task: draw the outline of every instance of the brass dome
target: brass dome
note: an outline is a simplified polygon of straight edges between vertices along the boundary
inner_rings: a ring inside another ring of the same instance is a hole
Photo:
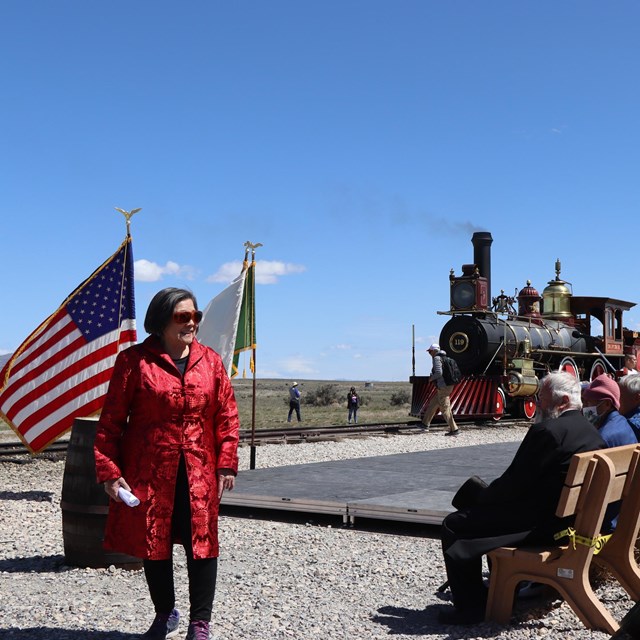
[[[543,311],[542,315],[544,318],[561,320],[572,316],[570,308],[570,301],[572,294],[571,290],[567,285],[567,283],[560,278],[561,264],[559,258],[555,264],[556,276],[555,280],[549,281],[547,286],[543,291],[542,297],[543,301]]]

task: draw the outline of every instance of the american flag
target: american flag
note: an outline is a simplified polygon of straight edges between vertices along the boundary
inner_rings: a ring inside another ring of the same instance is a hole
[[[127,237],[117,251],[68,296],[57,311],[44,321],[19,347],[0,372],[0,416],[6,421],[33,454],[41,451],[71,428],[76,417],[84,417],[100,412],[117,353],[136,342],[135,309],[131,236]]]

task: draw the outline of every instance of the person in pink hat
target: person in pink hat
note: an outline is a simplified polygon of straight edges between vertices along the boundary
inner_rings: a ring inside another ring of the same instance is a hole
[[[583,393],[583,415],[598,428],[600,435],[608,447],[613,447],[638,443],[635,432],[626,417],[619,413],[620,405],[620,388],[617,382],[608,376],[604,374],[595,378]],[[615,530],[621,502],[615,502],[608,506],[603,523],[603,531],[607,533]]]
[[[628,420],[619,413],[620,403],[620,389],[618,383],[607,375],[603,374],[595,378],[583,394],[583,415],[598,428],[601,436],[606,443],[608,447],[612,447],[638,443],[638,441]]]

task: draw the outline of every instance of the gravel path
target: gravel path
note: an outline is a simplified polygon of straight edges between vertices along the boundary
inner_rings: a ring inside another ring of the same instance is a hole
[[[411,528],[399,536],[380,527],[368,530],[342,529],[338,520],[314,524],[294,517],[294,523],[224,516],[220,518],[221,552],[213,628],[216,640],[257,639],[339,639],[362,640],[392,637],[398,640],[422,638],[508,638],[512,640],[540,638],[607,640],[609,634],[586,631],[568,606],[558,599],[548,598],[519,604],[511,626],[482,624],[471,627],[444,627],[437,623],[437,611],[448,596],[435,594],[445,575],[436,528]],[[70,568],[64,564],[60,502],[64,462],[39,458],[22,464],[0,460],[0,639],[39,640],[123,640],[145,631],[153,615],[142,571]],[[443,431],[330,442],[262,446],[257,449],[258,468],[522,439],[525,431],[522,427],[469,429],[456,439],[442,437]],[[633,604],[616,582],[607,581],[598,586],[598,596],[619,620]],[[188,605],[185,562],[181,548],[176,547],[178,607],[185,611]],[[241,469],[249,468],[249,448],[240,449]],[[180,638],[187,632],[183,623]]]

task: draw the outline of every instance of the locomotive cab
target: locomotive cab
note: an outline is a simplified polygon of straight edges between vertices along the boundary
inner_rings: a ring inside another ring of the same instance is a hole
[[[629,335],[633,333],[625,329],[623,325],[623,312],[635,307],[635,303],[604,297],[574,297],[571,302],[571,309],[576,320],[575,325],[582,335],[587,335],[587,348],[596,359],[591,368],[590,380],[603,373],[614,373],[620,366],[620,362],[625,352],[625,345],[629,340]]]

